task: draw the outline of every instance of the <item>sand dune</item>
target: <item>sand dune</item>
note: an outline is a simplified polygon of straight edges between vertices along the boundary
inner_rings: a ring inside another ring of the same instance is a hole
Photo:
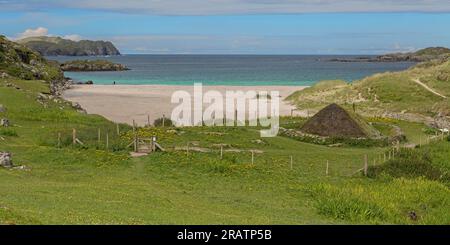
[[[179,90],[183,90],[193,94],[193,86],[152,85],[75,85],[70,89],[64,92],[64,98],[70,101],[77,102],[90,114],[98,114],[116,122],[131,124],[134,119],[138,125],[146,125],[149,117],[152,124],[155,119],[160,117],[164,114],[168,117],[170,117],[172,110],[177,104],[171,104],[171,97],[174,92]],[[301,86],[203,86],[203,92],[210,90],[215,90],[225,94],[225,90],[240,90],[245,92],[249,90],[264,91],[279,91],[280,95],[280,115],[290,115],[292,106],[283,100],[289,95],[295,91],[305,88]]]

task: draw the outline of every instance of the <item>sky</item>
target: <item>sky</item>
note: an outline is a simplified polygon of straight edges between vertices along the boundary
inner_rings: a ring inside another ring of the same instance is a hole
[[[450,47],[450,0],[258,0],[130,0],[126,1],[104,0],[38,0],[0,0],[0,33],[13,40],[25,37],[46,35],[51,36],[59,36],[74,40],[86,39],[112,41],[123,54],[365,54],[379,54],[393,52],[406,52],[433,46],[443,46]]]

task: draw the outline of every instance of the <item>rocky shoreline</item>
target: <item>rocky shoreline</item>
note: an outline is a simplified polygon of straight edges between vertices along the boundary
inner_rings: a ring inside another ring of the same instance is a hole
[[[121,64],[114,63],[106,60],[73,60],[75,61],[70,61],[60,64],[61,71],[80,72],[105,71],[123,71],[130,70],[129,68]]]
[[[415,63],[421,62],[425,62],[435,60],[444,60],[450,58],[450,49],[442,47],[435,47],[433,48],[428,48],[420,50],[415,52],[405,53],[395,53],[382,55],[374,57],[367,57],[345,58],[332,58],[327,61],[334,62],[417,62]]]

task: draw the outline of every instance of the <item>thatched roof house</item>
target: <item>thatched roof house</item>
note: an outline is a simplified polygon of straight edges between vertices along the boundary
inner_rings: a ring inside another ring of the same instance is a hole
[[[380,135],[379,132],[366,122],[360,117],[354,113],[348,111],[336,104],[330,104],[316,114],[304,124],[301,130],[305,133],[328,137],[338,137],[361,138],[372,138]]]

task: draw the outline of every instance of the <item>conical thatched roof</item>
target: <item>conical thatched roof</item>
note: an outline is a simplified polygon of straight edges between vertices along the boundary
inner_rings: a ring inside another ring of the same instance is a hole
[[[335,137],[368,138],[377,136],[377,131],[356,114],[348,112],[343,108],[336,104],[330,104],[316,114],[309,120],[304,125],[301,130],[306,133],[329,137]]]

